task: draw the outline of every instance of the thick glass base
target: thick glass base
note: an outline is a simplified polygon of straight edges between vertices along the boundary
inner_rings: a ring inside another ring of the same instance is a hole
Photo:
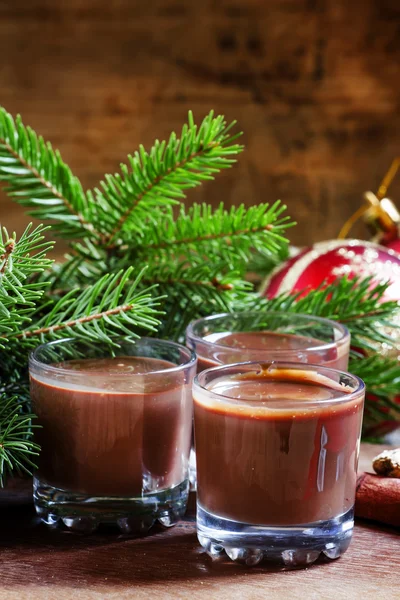
[[[187,479],[177,486],[168,489],[146,494],[140,497],[91,496],[56,488],[34,477],[34,504],[37,513],[45,524],[55,527],[61,526],[73,530],[88,533],[95,531],[99,525],[103,524],[116,526],[123,533],[140,535],[146,533],[153,525],[157,521],[166,527],[174,526],[184,516],[187,505],[189,490],[189,483]]]
[[[262,559],[283,562],[286,566],[295,567],[306,566],[316,561],[321,554],[331,559],[339,558],[347,549],[351,540],[354,522],[354,509],[350,510],[346,513],[327,521],[322,521],[305,525],[277,527],[247,524],[222,518],[208,512],[198,505],[197,510],[197,533],[199,542],[211,557],[216,558],[226,554],[231,560],[241,562],[247,565],[257,565]]]

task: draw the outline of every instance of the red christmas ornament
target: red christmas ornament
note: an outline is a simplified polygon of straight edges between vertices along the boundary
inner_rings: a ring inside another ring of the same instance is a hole
[[[373,277],[373,283],[387,281],[391,282],[384,299],[400,300],[400,214],[395,205],[386,195],[389,187],[400,168],[400,157],[396,157],[393,161],[382,181],[376,194],[370,191],[364,194],[365,203],[343,225],[337,240],[322,242],[301,250],[270,276],[264,286],[264,295],[271,298],[283,292],[300,292],[302,296],[324,283],[330,284],[339,277]],[[346,238],[353,226],[362,217],[374,237],[371,242]]]
[[[264,286],[264,295],[270,298],[285,292],[300,292],[302,296],[324,283],[330,284],[339,277],[346,276],[350,278],[372,276],[375,283],[387,281],[391,282],[385,296],[386,300],[400,300],[400,255],[393,250],[374,243],[360,240],[332,240],[318,243],[309,248],[303,249],[272,274]]]

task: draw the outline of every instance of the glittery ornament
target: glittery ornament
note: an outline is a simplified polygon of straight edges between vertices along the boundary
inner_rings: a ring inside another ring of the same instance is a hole
[[[303,295],[316,288],[325,282],[329,284],[338,278],[345,276],[350,278],[359,277],[363,278],[372,276],[374,284],[388,281],[392,282],[385,295],[385,300],[400,300],[400,255],[393,250],[381,246],[374,243],[360,240],[330,240],[332,241],[321,242],[302,250],[272,273],[263,286],[263,294],[271,298],[285,292],[299,292]]]

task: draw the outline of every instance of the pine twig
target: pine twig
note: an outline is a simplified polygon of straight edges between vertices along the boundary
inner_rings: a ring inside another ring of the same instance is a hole
[[[176,204],[185,197],[185,190],[200,185],[203,181],[212,179],[222,169],[230,167],[236,160],[232,157],[242,151],[242,146],[233,143],[239,134],[231,136],[230,131],[235,123],[227,125],[222,116],[214,117],[212,110],[197,128],[190,112],[188,124],[184,125],[179,140],[174,132],[167,142],[156,142],[148,153],[142,146],[133,156],[128,157],[129,166],[121,164],[121,173],[107,176],[93,192],[88,192],[88,199],[92,208],[91,217],[97,229],[102,231],[101,245],[111,250],[119,246],[119,238],[126,236],[130,240],[134,231],[140,236],[145,223],[155,223],[154,211],[160,217],[165,208]]]
[[[252,250],[256,249],[266,255],[272,255],[281,249],[282,244],[287,242],[283,235],[285,230],[293,225],[287,216],[281,216],[287,207],[278,201],[271,206],[264,204],[247,208],[242,205],[225,210],[223,203],[214,212],[208,204],[195,204],[187,211],[182,204],[179,216],[175,218],[172,208],[167,206],[163,214],[163,228],[149,226],[143,231],[139,247],[131,249],[140,256],[145,256],[149,261],[165,257],[176,257],[181,254],[196,253],[203,258],[212,254],[215,259],[221,258],[229,264],[234,265],[239,262],[245,264],[248,260]]]
[[[126,221],[135,209],[141,200],[156,187],[161,183],[161,181],[173,172],[173,168],[169,167],[163,174],[160,174],[151,182],[147,186],[142,192],[138,194],[130,207],[121,215],[113,229],[108,236],[103,237],[103,241],[107,246],[112,247],[111,242],[123,226]],[[197,157],[201,156],[208,149],[201,146],[198,151],[194,152],[179,162],[174,165],[174,170],[184,169],[192,161]],[[211,144],[209,147],[213,147]]]
[[[16,235],[10,236],[4,227],[0,232],[0,349],[4,347],[4,342],[8,336],[20,330],[23,325],[29,321],[38,301],[43,295],[46,284],[39,284],[32,281],[32,276],[42,272],[51,266],[52,261],[46,258],[46,252],[52,248],[52,243],[44,241],[44,233],[46,229],[42,225],[32,230],[32,225],[28,225],[21,237],[17,240]]]
[[[10,143],[5,138],[0,138],[0,144],[3,144],[5,150],[18,161],[21,166],[25,168],[27,172],[33,176],[40,184],[50,192],[52,196],[59,199],[65,206],[70,213],[76,216],[83,226],[87,226],[90,225],[86,222],[81,214],[77,212],[72,204],[52,183],[41,176],[37,169],[32,166],[21,154],[14,150]],[[23,123],[17,119],[17,126]]]
[[[15,472],[20,475],[24,473],[30,474],[35,465],[32,458],[38,455],[39,447],[33,440],[32,423],[35,415],[21,413],[21,408],[18,400],[15,396],[7,398],[4,394],[0,394],[0,486],[4,486],[6,475]]]
[[[400,386],[400,366],[399,361],[383,357],[376,355],[353,358],[351,359],[349,369],[364,381],[369,393],[378,397],[386,403],[386,405],[396,410],[400,413],[400,404],[393,403],[391,399],[399,394]]]
[[[95,320],[103,320],[109,317],[132,311],[136,308],[134,304],[128,304],[126,305],[118,306],[115,308],[82,317],[69,321],[64,322],[57,325],[50,326],[37,329],[24,331],[16,336],[16,339],[24,339],[35,336],[40,336],[48,334],[53,334],[61,330],[75,328]]]
[[[84,290],[73,289],[57,300],[33,328],[28,328],[12,337],[28,343],[36,338],[42,342],[68,337],[97,340],[112,343],[112,337],[118,334],[130,337],[138,337],[136,330],[141,329],[152,331],[157,327],[160,321],[156,318],[159,299],[151,296],[152,288],[148,288],[141,291],[138,288],[142,278],[143,271],[133,279],[133,266],[124,272],[120,271],[112,275],[105,275],[95,284],[87,286]]]
[[[379,326],[397,326],[392,320],[399,310],[398,302],[392,301],[384,301],[384,295],[390,283],[375,284],[372,277],[351,279],[344,277],[328,285],[323,284],[316,289],[311,291],[305,296],[301,293],[286,293],[271,299],[250,295],[246,302],[249,309],[259,310],[282,311],[315,315],[343,323],[348,327],[352,336],[352,345],[360,349],[367,350],[373,350],[377,343],[385,342],[391,343],[391,339]]]
[[[51,144],[47,143],[30,128],[24,126],[20,116],[14,121],[12,117],[4,108],[0,107],[0,180],[6,183],[5,192],[24,206],[31,208],[30,214],[38,219],[56,221],[53,230],[66,237],[82,237],[82,234],[93,237],[99,237],[92,224],[86,217],[87,207],[87,199],[79,181],[63,161],[59,152],[53,150]]]

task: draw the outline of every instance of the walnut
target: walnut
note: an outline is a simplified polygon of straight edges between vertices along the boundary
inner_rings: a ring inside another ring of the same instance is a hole
[[[380,475],[388,477],[400,478],[400,448],[384,451],[374,458],[373,463],[373,467],[376,473]]]

